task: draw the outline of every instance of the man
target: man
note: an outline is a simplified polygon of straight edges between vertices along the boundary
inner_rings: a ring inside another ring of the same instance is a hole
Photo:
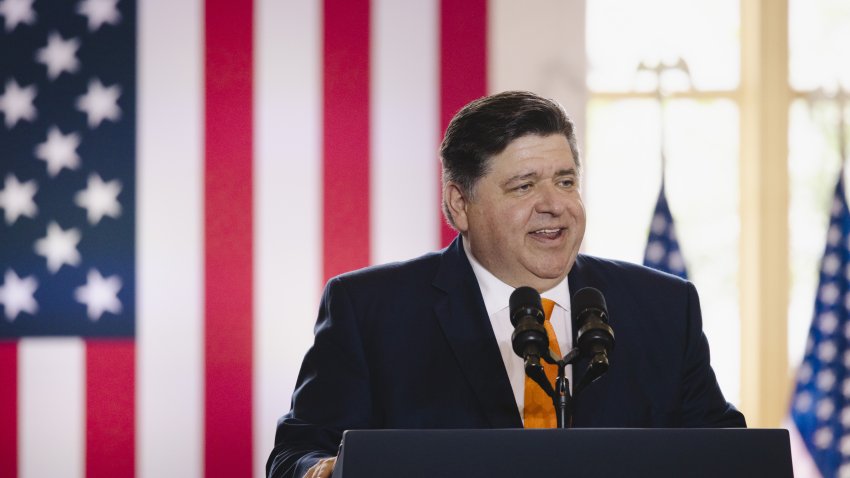
[[[708,345],[703,334],[697,292],[689,282],[640,266],[578,254],[585,228],[585,214],[579,188],[580,164],[573,125],[559,104],[527,92],[506,92],[474,101],[458,112],[448,127],[441,147],[444,215],[460,235],[448,248],[410,261],[359,270],[330,280],[325,289],[315,330],[315,342],[305,358],[293,397],[292,410],[279,421],[274,449],[266,467],[270,477],[329,476],[344,429],[393,428],[511,428],[541,422],[537,403],[533,384],[526,387],[522,361],[511,349],[508,298],[515,287],[531,286],[553,302],[549,320],[561,353],[570,350],[575,332],[570,319],[570,296],[582,287],[592,286],[604,293],[617,342],[610,356],[611,370],[574,399],[574,425],[580,427],[745,427],[744,417],[725,401],[710,367]],[[582,360],[570,373],[579,379],[588,364]]]

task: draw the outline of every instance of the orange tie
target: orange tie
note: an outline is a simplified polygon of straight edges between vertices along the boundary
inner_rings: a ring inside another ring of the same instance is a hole
[[[533,380],[526,376],[524,398],[524,428],[556,428],[556,414],[551,397]],[[549,347],[557,356],[561,357],[559,345],[553,328],[550,321],[551,314],[555,303],[549,299],[541,298],[545,317],[544,326],[549,338]],[[553,387],[557,376],[557,366],[541,360],[546,375]]]

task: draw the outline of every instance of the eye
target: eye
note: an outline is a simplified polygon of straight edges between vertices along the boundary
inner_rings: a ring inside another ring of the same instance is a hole
[[[531,183],[522,183],[514,188],[514,191],[519,192],[525,192],[531,189],[532,185]]]
[[[559,185],[564,188],[570,188],[574,186],[575,184],[575,179],[573,178],[564,178],[558,181]]]

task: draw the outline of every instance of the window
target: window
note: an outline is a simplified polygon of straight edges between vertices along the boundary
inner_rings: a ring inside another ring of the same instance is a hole
[[[679,2],[671,0],[632,2],[625,0],[596,0],[587,3],[588,103],[584,196],[589,217],[584,249],[591,254],[641,263],[661,179],[661,113],[654,92],[655,78],[637,72],[639,63],[672,63],[680,57],[688,64],[692,86],[674,77],[663,77],[663,86],[670,92],[665,109],[666,190],[689,275],[700,292],[705,331],[712,346],[712,362],[727,399],[737,403],[739,398],[740,331],[738,293],[739,215],[739,146],[740,8],[737,0]]]

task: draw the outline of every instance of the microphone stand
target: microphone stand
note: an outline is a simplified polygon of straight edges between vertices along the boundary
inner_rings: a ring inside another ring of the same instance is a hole
[[[559,358],[550,350],[542,358],[548,363],[557,365],[557,376],[554,389],[546,376],[538,357],[529,356],[525,363],[526,374],[536,382],[552,399],[556,414],[557,427],[563,429],[572,428],[573,421],[572,410],[572,404],[573,398],[570,393],[569,382],[565,374],[566,366],[577,362],[581,354],[580,350],[576,347],[563,357]]]

